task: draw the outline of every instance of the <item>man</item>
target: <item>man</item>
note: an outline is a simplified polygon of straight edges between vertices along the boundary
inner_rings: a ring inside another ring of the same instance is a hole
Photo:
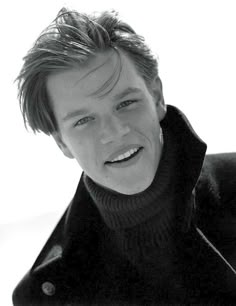
[[[190,305],[222,304],[233,305],[236,301],[236,214],[236,153],[205,155],[206,145],[195,133],[185,116],[176,107],[165,104],[156,60],[142,38],[127,24],[119,20],[114,12],[106,12],[92,17],[62,9],[55,20],[41,35],[27,55],[19,78],[19,97],[25,122],[35,131],[41,131],[52,136],[65,156],[76,159],[83,170],[77,190],[73,199],[31,269],[13,292],[13,305]]]

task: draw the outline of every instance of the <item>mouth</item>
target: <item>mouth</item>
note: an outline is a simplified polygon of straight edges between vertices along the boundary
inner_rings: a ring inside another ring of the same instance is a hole
[[[143,147],[136,147],[138,148],[131,149],[115,158],[110,161],[106,161],[105,164],[106,165],[116,165],[127,164],[128,162],[129,161],[134,160],[140,153],[143,149]]]

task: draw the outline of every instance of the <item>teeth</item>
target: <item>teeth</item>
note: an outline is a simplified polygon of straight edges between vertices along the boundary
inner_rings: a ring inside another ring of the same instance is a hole
[[[122,160],[130,156],[139,150],[137,149],[139,148],[134,148],[136,149],[132,149],[128,151],[123,154],[120,155],[116,158],[110,161],[113,162],[114,162]]]

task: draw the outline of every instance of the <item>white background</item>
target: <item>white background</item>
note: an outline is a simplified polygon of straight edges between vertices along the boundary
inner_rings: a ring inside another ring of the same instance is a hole
[[[159,57],[159,69],[166,103],[176,105],[186,114],[198,134],[208,145],[208,153],[236,151],[236,120],[235,116],[236,106],[236,5],[234,0],[187,0],[119,1],[115,0],[83,1],[30,1],[23,0],[19,1],[9,1],[1,6],[2,11],[0,20],[1,46],[0,50],[1,60],[0,98],[1,103],[0,124],[1,141],[0,154],[1,213],[0,218],[0,259],[1,282],[0,305],[11,305],[11,292],[15,285],[31,265],[57,221],[74,194],[81,172],[76,162],[65,158],[49,136],[37,135],[25,131],[18,104],[16,86],[13,82],[22,66],[22,58],[40,33],[54,18],[62,6],[68,6],[86,12],[113,8],[119,11],[122,18],[132,25],[137,32],[145,37],[148,43]]]

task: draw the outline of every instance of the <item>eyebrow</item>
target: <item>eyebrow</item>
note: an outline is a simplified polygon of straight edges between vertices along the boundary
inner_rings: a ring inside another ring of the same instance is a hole
[[[68,114],[64,117],[63,117],[62,121],[64,122],[73,118],[84,114],[88,112],[88,110],[86,109],[80,109],[78,110],[77,110],[67,113]]]
[[[116,101],[124,98],[128,95],[134,93],[142,93],[142,90],[136,87],[129,87],[122,91],[122,92],[115,95],[112,100]],[[86,113],[88,113],[88,109],[84,108],[82,109],[81,109],[69,112],[66,116],[62,119],[64,122],[75,117],[82,115]]]
[[[113,98],[113,100],[120,100],[127,96],[128,95],[132,93],[142,93],[141,89],[140,89],[136,87],[129,87],[127,88],[123,91],[120,93],[116,94]]]

